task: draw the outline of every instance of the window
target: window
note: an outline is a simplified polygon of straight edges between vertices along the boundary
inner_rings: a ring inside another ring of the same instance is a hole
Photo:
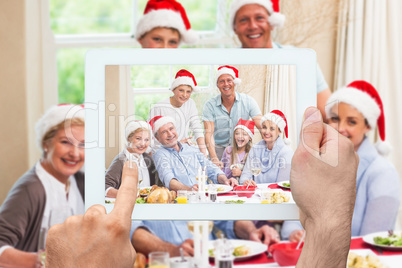
[[[43,4],[48,5],[50,17],[49,26],[54,34],[57,64],[58,103],[82,103],[84,99],[84,76],[85,54],[88,49],[95,48],[140,48],[134,37],[136,21],[142,16],[147,0],[92,0],[84,1],[72,0],[68,1],[56,0],[44,0]],[[182,0],[181,3],[186,10],[193,29],[199,33],[201,42],[195,47],[231,47],[233,42],[228,36],[228,32],[226,23],[228,15],[227,11],[231,0],[208,0],[204,1],[194,0]],[[174,76],[169,73],[168,78],[163,82],[167,82]],[[153,85],[142,85],[149,87]]]
[[[195,102],[200,115],[203,109],[204,103],[209,99],[216,95],[217,91],[216,92],[213,85],[214,77],[214,71],[218,67],[211,65],[194,65],[188,66],[184,65],[154,66],[138,66],[140,65],[131,67],[132,84],[134,99],[133,101],[135,109],[136,120],[147,120],[150,109],[152,105],[172,95],[169,89],[176,73],[181,69],[185,69],[191,72],[194,76],[197,82],[198,92],[193,93],[191,97]]]

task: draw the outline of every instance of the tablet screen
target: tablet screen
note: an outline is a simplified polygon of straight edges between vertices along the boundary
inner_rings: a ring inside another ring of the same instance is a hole
[[[197,83],[197,90],[192,93],[190,98],[195,106],[199,123],[203,126],[203,115],[205,103],[219,95],[215,75],[219,65],[231,65],[239,70],[240,85],[236,86],[236,92],[248,95],[255,100],[263,115],[276,108],[284,112],[287,118],[292,151],[296,148],[300,123],[305,108],[314,105],[316,96],[315,85],[315,55],[309,50],[294,49],[277,51],[269,50],[162,50],[148,50],[97,50],[89,52],[86,61],[86,113],[87,117],[86,136],[87,146],[86,155],[86,207],[96,203],[104,203],[109,212],[113,206],[113,198],[105,198],[105,173],[115,158],[126,149],[125,128],[129,122],[134,120],[149,121],[151,116],[150,111],[155,105],[168,102],[173,93],[169,88],[178,70],[185,69],[193,74]],[[261,185],[252,197],[240,196],[222,186],[216,185],[218,193],[216,202],[210,202],[208,196],[202,201],[191,201],[185,204],[172,203],[166,204],[143,203],[147,187],[142,187],[145,194],[139,197],[133,213],[133,219],[210,219],[217,220],[221,219],[234,220],[246,219],[251,220],[298,219],[298,210],[289,193],[290,201],[282,204],[260,204],[260,188],[268,186]],[[181,130],[180,136],[190,137],[195,135],[190,129]],[[253,143],[262,140],[256,127]],[[175,120],[180,124],[185,123],[179,115]],[[196,138],[190,141],[196,148]]]

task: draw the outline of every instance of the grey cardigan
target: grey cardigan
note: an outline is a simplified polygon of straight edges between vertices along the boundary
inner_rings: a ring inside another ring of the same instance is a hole
[[[118,154],[113,160],[108,169],[105,175],[105,190],[112,186],[114,188],[118,190],[121,184],[121,179],[123,167],[126,160],[124,150]],[[152,158],[152,157],[145,153],[142,155],[147,166],[150,179],[150,185],[154,185],[157,181],[156,177],[156,170],[154,162]]]
[[[39,234],[46,202],[46,195],[45,190],[35,171],[35,166],[28,171],[17,181],[9,192],[6,199],[0,208],[0,247],[8,245],[20,250],[28,252],[36,252],[38,244]],[[84,201],[84,187],[85,181],[83,173],[79,172],[74,175],[79,190]]]

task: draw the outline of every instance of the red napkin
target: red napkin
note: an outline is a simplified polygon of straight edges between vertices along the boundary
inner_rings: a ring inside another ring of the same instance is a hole
[[[351,243],[350,249],[368,249],[372,250],[375,254],[380,255],[401,255],[402,253],[402,251],[396,251],[388,250],[385,248],[376,247],[369,244],[365,243],[361,237],[359,238],[352,238]],[[378,249],[379,249],[383,252],[381,254]]]
[[[277,184],[270,184],[268,187],[268,188],[273,189],[280,189],[284,191],[289,191],[290,193],[290,189],[283,188],[281,187]]]

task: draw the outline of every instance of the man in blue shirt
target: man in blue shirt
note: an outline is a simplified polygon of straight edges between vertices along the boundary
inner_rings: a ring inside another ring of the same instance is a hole
[[[203,113],[203,117],[205,132],[205,138],[208,151],[212,162],[222,169],[223,163],[220,161],[224,150],[229,144],[230,146],[233,139],[233,130],[240,118],[246,120],[252,119],[255,123],[256,127],[260,130],[260,120],[262,115],[258,105],[253,98],[243,93],[239,93],[235,92],[235,86],[240,84],[241,80],[238,77],[238,70],[234,67],[225,65],[218,68],[216,76],[216,85],[220,91],[219,95],[209,100],[204,106]]]
[[[230,26],[242,44],[242,48],[268,48],[279,49],[285,47],[272,41],[271,31],[276,27],[281,27],[285,20],[285,16],[279,12],[279,6],[278,1],[262,0],[251,0],[247,1],[239,0],[233,0],[230,7],[229,16],[229,20]],[[320,68],[317,63],[317,105],[324,119],[325,117],[325,105],[331,93]]]
[[[178,137],[175,125],[174,119],[168,116],[156,116],[149,122],[152,125],[154,134],[156,138],[162,145],[156,152],[154,156],[155,165],[160,179],[165,186],[171,190],[198,190],[198,186],[196,178],[200,169],[206,168],[206,174],[213,183],[234,186],[239,185],[235,178],[228,179],[223,171],[213,164],[195,147],[193,147],[188,144],[183,144],[178,141]]]

